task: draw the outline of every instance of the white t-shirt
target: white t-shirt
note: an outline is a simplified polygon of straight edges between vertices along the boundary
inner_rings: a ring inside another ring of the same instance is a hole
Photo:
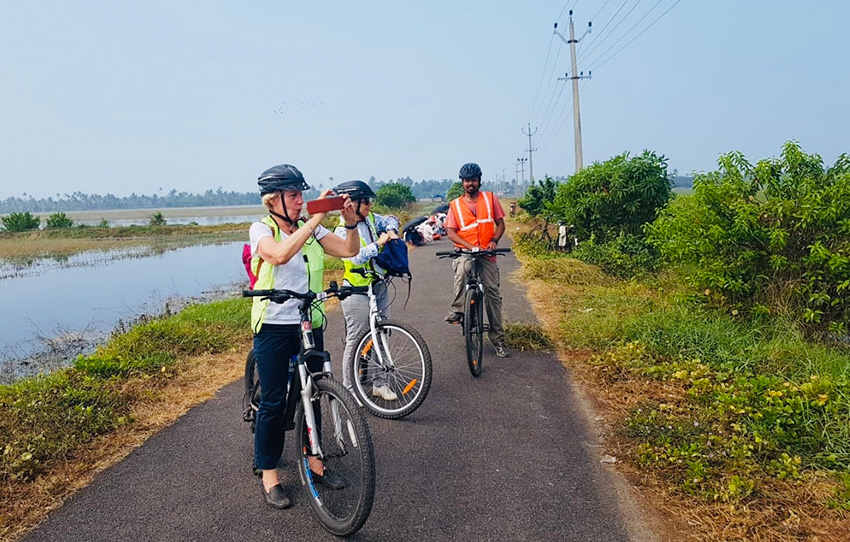
[[[281,289],[286,289],[301,293],[306,293],[309,287],[307,270],[302,251],[300,250],[286,263],[275,267],[274,288]],[[265,314],[264,323],[275,324],[300,324],[299,308],[302,300],[291,299],[282,304],[270,302]],[[260,240],[265,237],[275,237],[271,227],[261,222],[256,222],[251,225],[249,233],[252,256],[257,256],[257,250]],[[314,232],[316,239],[320,240],[331,232],[320,225]],[[289,236],[281,231],[281,240],[285,240]],[[267,261],[261,265],[269,265]]]

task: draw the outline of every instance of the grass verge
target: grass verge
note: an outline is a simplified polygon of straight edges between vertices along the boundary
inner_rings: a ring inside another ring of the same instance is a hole
[[[618,457],[620,469],[665,509],[687,524],[689,540],[846,540],[850,527],[850,352],[841,346],[807,342],[791,323],[775,318],[748,319],[711,309],[698,298],[682,295],[672,277],[658,276],[643,282],[612,279],[587,263],[515,244],[532,301],[548,336],[552,337],[562,359],[580,380],[608,424],[606,440],[610,455]]]
[[[168,425],[194,405],[212,396],[218,388],[242,375],[245,351],[250,347],[249,301],[239,298],[188,307],[176,315],[143,323],[113,338],[90,356],[78,358],[71,368],[0,387],[0,488],[0,540],[12,540],[36,524],[75,490],[87,484],[95,473],[126,454],[152,434]]]

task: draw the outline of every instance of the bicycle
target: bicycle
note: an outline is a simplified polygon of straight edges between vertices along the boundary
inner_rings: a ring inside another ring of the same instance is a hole
[[[427,344],[419,333],[407,323],[391,319],[385,319],[380,316],[374,285],[381,282],[390,284],[392,279],[389,275],[383,276],[371,270],[354,269],[358,274],[373,280],[368,287],[369,305],[369,327],[355,341],[348,362],[352,376],[352,389],[359,402],[376,416],[388,419],[399,419],[412,413],[423,403],[431,387],[432,375],[432,359]],[[389,401],[371,394],[374,385],[387,385],[397,396],[397,400]]]
[[[455,259],[464,256],[470,259],[463,264],[467,279],[465,289],[462,328],[465,339],[467,360],[470,372],[475,377],[479,377],[482,371],[483,355],[483,335],[490,328],[484,324],[484,286],[479,277],[477,259],[486,256],[494,256],[511,252],[509,248],[498,248],[491,250],[470,250],[457,248],[451,251],[437,252],[436,254],[440,259],[447,258]],[[466,263],[472,263],[467,270]]]
[[[353,397],[340,383],[333,379],[329,354],[315,348],[311,319],[312,303],[334,297],[343,298],[356,292],[363,292],[364,288],[338,287],[333,281],[327,290],[318,293],[310,292],[305,294],[283,289],[243,290],[243,297],[262,297],[276,303],[282,303],[292,298],[300,299],[301,347],[295,361],[294,374],[289,385],[284,420],[284,431],[295,429],[300,453],[298,469],[303,489],[318,520],[325,529],[338,536],[347,536],[358,531],[367,520],[373,505],[375,489],[375,460],[372,439],[365,415]],[[246,400],[250,403],[244,414],[244,420],[250,421],[253,430],[261,393],[251,351],[246,364]],[[339,489],[329,489],[315,481],[308,460],[311,456],[316,457],[346,480],[346,487]],[[323,367],[321,372],[311,373],[307,365]]]

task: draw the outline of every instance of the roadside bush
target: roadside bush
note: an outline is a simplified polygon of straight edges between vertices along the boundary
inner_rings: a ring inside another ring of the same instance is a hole
[[[518,205],[527,213],[532,216],[538,216],[546,214],[551,214],[551,206],[555,199],[556,192],[559,186],[557,182],[548,176],[538,183],[532,182],[526,192],[525,196],[518,200]]]
[[[622,234],[606,243],[598,243],[593,239],[579,245],[573,252],[573,256],[585,262],[596,265],[610,275],[621,278],[630,278],[656,272],[659,268],[661,260],[658,251],[641,237],[634,235]]]
[[[630,158],[627,152],[601,163],[595,163],[582,169],[557,187],[553,204],[547,206],[559,221],[574,225],[580,239],[594,238],[597,243],[603,243],[621,236],[643,237],[643,225],[655,220],[658,210],[664,207],[672,196],[671,183],[668,177],[666,158],[645,150],[641,156]]]
[[[676,198],[647,229],[648,238],[668,260],[681,265],[688,283],[718,301],[740,305],[756,312],[786,313],[807,323],[809,330],[828,330],[838,333],[846,332],[850,313],[850,157],[842,154],[832,168],[824,169],[820,155],[804,153],[797,142],[787,142],[779,159],[765,159],[752,166],[738,151],[721,156],[718,171],[696,175],[693,195]]]
[[[461,182],[455,181],[451,186],[446,195],[446,201],[449,202],[458,197],[463,196],[464,192]]]
[[[161,211],[157,211],[157,212],[150,216],[149,225],[152,226],[162,226],[166,225],[166,220]]]
[[[380,187],[376,193],[376,203],[390,209],[400,209],[411,203],[416,202],[416,197],[414,196],[410,187],[400,183],[388,183]]]
[[[33,216],[30,212],[17,213],[12,213],[2,218],[3,226],[6,231],[13,232],[24,232],[38,229],[40,225],[40,218]]]
[[[46,228],[50,229],[63,228],[69,228],[73,226],[73,220],[68,217],[64,212],[58,212],[50,215],[46,222]]]

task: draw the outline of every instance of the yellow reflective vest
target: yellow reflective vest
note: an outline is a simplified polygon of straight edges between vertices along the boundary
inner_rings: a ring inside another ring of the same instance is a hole
[[[317,293],[323,291],[324,249],[315,237],[311,235],[301,249],[301,254],[307,255],[307,267],[309,290]],[[274,288],[275,266],[268,264],[264,265],[264,260],[257,254],[251,259],[251,268],[257,279],[253,289],[257,290]],[[263,323],[269,300],[254,296],[251,315],[251,326],[254,333],[258,333]],[[324,325],[325,317],[324,301],[314,306],[312,314],[312,323],[315,330]],[[277,242],[281,242],[281,233],[278,225],[271,216],[263,217],[260,221],[271,228]],[[297,225],[301,226],[301,220]]]
[[[373,280],[352,272],[352,269],[363,268],[368,270],[372,270],[371,260],[361,264],[355,264],[347,259],[343,259],[344,269],[344,279],[348,281],[352,286],[368,286]],[[375,222],[374,215],[370,212],[364,220],[373,238],[373,241],[367,241],[361,234],[360,239],[361,248],[372,242],[378,238]],[[339,226],[345,226],[345,219],[341,216]]]

